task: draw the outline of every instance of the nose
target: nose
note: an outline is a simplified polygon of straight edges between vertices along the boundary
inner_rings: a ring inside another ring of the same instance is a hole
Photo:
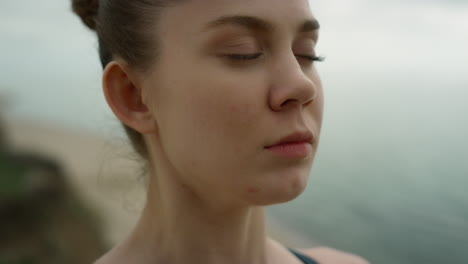
[[[317,96],[317,89],[316,84],[312,81],[313,69],[311,68],[303,69],[294,55],[293,53],[292,56],[288,56],[277,62],[271,72],[271,82],[268,99],[270,108],[275,112],[284,111],[293,108],[298,108],[302,109],[312,103]]]

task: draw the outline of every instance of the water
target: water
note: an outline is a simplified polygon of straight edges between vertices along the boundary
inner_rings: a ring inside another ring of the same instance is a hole
[[[466,189],[468,182],[468,143],[465,138],[468,133],[468,92],[464,91],[466,85],[447,84],[444,89],[459,93],[457,97],[449,95],[425,94],[418,96],[408,96],[408,92],[386,96],[373,92],[350,96],[329,98],[324,127],[318,154],[307,191],[295,202],[271,208],[272,214],[284,219],[284,223],[297,231],[324,244],[360,254],[374,263],[468,263],[468,193]]]
[[[468,74],[466,67],[468,60],[467,5],[459,1],[415,1],[408,3],[401,1],[349,1],[345,9],[336,9],[343,1],[328,0],[324,1],[311,1],[313,7],[318,6],[318,16],[323,28],[318,52],[327,56],[326,62],[319,66],[326,88],[326,110],[320,145],[307,191],[294,202],[270,208],[270,213],[291,229],[323,244],[362,255],[373,263],[384,264],[445,263],[468,264],[468,151]],[[0,24],[2,59],[0,63],[0,94],[10,95],[10,107],[0,109],[3,113],[37,119],[43,119],[98,133],[108,133],[118,124],[107,107],[100,88],[100,70],[94,38],[69,11],[68,1],[50,1],[46,3],[29,0],[21,6],[11,0],[0,3]]]

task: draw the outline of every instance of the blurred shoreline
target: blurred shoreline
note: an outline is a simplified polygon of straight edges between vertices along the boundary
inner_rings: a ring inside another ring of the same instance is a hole
[[[132,161],[133,153],[126,141],[115,136],[109,138],[83,130],[74,130],[55,123],[15,118],[15,117],[4,117],[4,126],[6,137],[13,151],[36,153],[58,161],[64,167],[68,180],[78,193],[81,199],[95,211],[100,219],[107,243],[112,246],[124,238],[131,229],[137,220],[140,210],[144,203],[144,185],[139,180],[139,168],[137,163]],[[285,228],[277,219],[269,214],[267,221],[269,234],[289,247],[309,247],[317,245],[310,240]]]
[[[136,220],[135,212],[128,212],[123,199],[134,200],[128,196],[128,189],[132,188],[132,184],[137,186],[137,179],[130,178],[136,165],[129,160],[110,160],[119,153],[126,152],[131,153],[129,148],[125,149],[100,135],[81,130],[73,130],[54,123],[22,119],[11,117],[4,117],[4,127],[7,141],[13,151],[33,153],[53,159],[60,163],[63,167],[70,183],[77,192],[82,200],[94,210],[102,221],[102,227],[108,243],[113,244],[124,237]]]

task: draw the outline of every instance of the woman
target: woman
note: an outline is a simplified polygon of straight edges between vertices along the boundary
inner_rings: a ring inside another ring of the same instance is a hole
[[[100,264],[113,263],[221,263],[225,264],[254,263],[322,263],[367,263],[359,257],[327,248],[322,248],[299,251],[286,248],[266,235],[263,206],[286,202],[296,198],[305,188],[318,144],[323,112],[323,90],[313,62],[322,60],[316,54],[314,48],[318,38],[319,25],[312,15],[307,0],[102,0],[73,0],[73,9],[89,27],[96,30],[99,38],[101,60],[104,68],[103,87],[106,99],[113,112],[122,122],[136,150],[147,162],[150,171],[146,205],[137,225],[128,238],[96,262]]]

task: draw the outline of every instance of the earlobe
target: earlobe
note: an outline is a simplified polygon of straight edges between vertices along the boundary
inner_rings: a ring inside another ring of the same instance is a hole
[[[103,75],[103,88],[105,97],[108,104],[118,119],[128,126],[129,126],[143,134],[148,134],[156,131],[156,123],[150,110],[144,103],[142,97],[142,87],[138,84],[136,76],[132,72],[126,64],[117,61],[113,61],[106,66]]]

